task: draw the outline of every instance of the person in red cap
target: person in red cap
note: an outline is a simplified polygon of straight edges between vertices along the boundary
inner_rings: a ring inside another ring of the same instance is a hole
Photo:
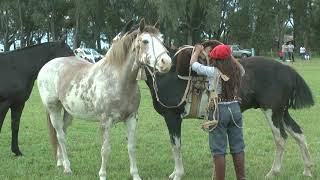
[[[200,52],[204,50],[203,45],[196,45],[194,52],[191,57],[190,64],[193,71],[197,72],[197,74],[207,76],[209,80],[209,91],[214,92],[216,101],[215,100],[214,110],[208,111],[208,120],[217,119],[218,123],[214,129],[209,132],[209,143],[213,158],[214,166],[215,180],[224,180],[226,164],[225,157],[227,149],[227,145],[229,142],[230,153],[232,154],[237,180],[241,180],[245,179],[244,152],[245,145],[244,143],[242,127],[242,115],[239,103],[239,95],[238,95],[240,86],[241,78],[245,73],[243,68],[240,64],[231,54],[231,48],[227,45],[219,45],[212,49],[209,54],[211,65],[207,66],[199,63],[198,59]]]

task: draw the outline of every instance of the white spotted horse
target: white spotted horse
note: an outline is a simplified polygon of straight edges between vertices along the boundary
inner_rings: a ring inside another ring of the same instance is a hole
[[[137,119],[137,113],[140,101],[140,93],[137,80],[140,70],[147,66],[164,73],[169,71],[171,66],[171,59],[162,43],[159,39],[160,33],[156,26],[144,26],[144,20],[141,20],[138,29],[127,34],[113,43],[111,49],[102,60],[95,64],[92,64],[74,57],[56,58],[48,63],[40,70],[37,81],[40,94],[44,106],[48,113],[48,122],[51,127],[49,131],[57,160],[57,166],[63,166],[66,174],[72,173],[66,149],[66,141],[65,139],[67,128],[70,124],[73,117],[87,119],[95,119],[101,121],[102,139],[101,158],[102,160],[99,175],[101,180],[105,180],[107,176],[106,170],[108,155],[110,151],[109,132],[112,125],[120,121],[124,122],[127,126],[128,140],[128,151],[130,163],[130,173],[134,180],[140,180],[135,155],[135,134]]]
[[[29,98],[37,75],[43,65],[49,61],[57,57],[73,56],[73,52],[64,41],[64,39],[59,40],[61,41],[44,43],[23,48],[3,53],[0,53],[0,80],[1,84],[0,89],[0,133],[6,115],[9,109],[11,109],[11,129],[12,133],[11,150],[16,156],[22,155],[18,143],[18,136],[21,116],[26,102]]]

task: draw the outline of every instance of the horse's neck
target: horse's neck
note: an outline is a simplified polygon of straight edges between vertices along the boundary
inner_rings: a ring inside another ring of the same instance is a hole
[[[126,88],[134,87],[137,85],[137,81],[136,78],[138,73],[139,67],[137,63],[135,62],[136,58],[134,55],[128,55],[127,58],[127,60],[121,65],[110,64],[103,62],[100,63],[98,68],[102,68],[105,73],[105,76],[109,76],[114,74],[118,77],[120,77],[121,78],[117,80],[120,86]],[[107,58],[103,60],[108,62],[108,58]],[[99,60],[98,64],[100,62]]]
[[[22,76],[30,78],[34,80],[42,67],[45,63],[52,59],[53,58],[50,58],[48,54],[50,54],[47,48],[43,48],[36,47],[24,50],[20,50],[9,55],[12,57],[10,59],[9,57],[10,63],[16,69],[17,73],[21,73]],[[35,49],[38,48],[40,49]]]

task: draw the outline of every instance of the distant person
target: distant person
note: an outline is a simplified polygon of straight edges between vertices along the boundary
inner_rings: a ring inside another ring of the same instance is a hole
[[[306,50],[304,46],[301,46],[299,51],[301,59],[303,60],[307,60],[305,58]]]
[[[292,42],[288,42],[290,43],[287,45],[288,52],[288,56],[289,60],[292,60],[290,61],[294,62],[294,53],[293,55],[294,48],[294,44],[293,46]]]
[[[283,58],[283,52],[282,51],[278,51],[278,56],[281,61]]]
[[[282,52],[283,58],[282,56],[282,61],[286,61],[286,60],[288,56],[288,47],[286,43],[283,43],[282,48]]]

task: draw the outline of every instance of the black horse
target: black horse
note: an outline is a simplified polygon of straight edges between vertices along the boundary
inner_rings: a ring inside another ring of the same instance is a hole
[[[240,94],[241,100],[241,107],[242,111],[252,108],[260,108],[263,112],[271,128],[276,146],[276,153],[272,168],[266,176],[271,177],[280,172],[284,149],[287,136],[287,132],[294,138],[300,147],[304,163],[304,170],[303,174],[306,176],[311,176],[311,169],[312,163],[306,140],[300,127],[289,114],[288,108],[298,109],[314,105],[314,101],[311,92],[309,88],[303,79],[295,70],[288,66],[271,59],[260,57],[252,57],[240,60],[246,72],[242,82]],[[174,65],[168,74],[154,74],[147,71],[147,78],[146,82],[151,92],[154,107],[157,112],[164,117],[170,136],[175,163],[174,171],[169,177],[175,179],[180,179],[184,173],[181,154],[181,127],[182,119],[187,115],[185,108],[189,104],[185,102],[179,105],[187,87],[187,81],[178,78],[176,68]],[[191,49],[185,49],[178,54],[174,60],[174,64],[179,65],[177,62],[182,61],[187,61],[188,65],[191,55]],[[156,89],[154,86],[156,83]]]
[[[20,119],[25,103],[28,99],[32,90],[35,80],[39,71],[43,65],[52,59],[57,58],[55,57],[69,56],[73,55],[73,53],[69,46],[64,43],[64,40],[59,40],[61,41],[45,43],[24,48],[17,50],[4,53],[0,53],[0,84],[1,82],[0,91],[0,133],[6,115],[10,107],[11,110],[11,124],[12,136],[11,149],[13,153],[17,156],[22,155],[18,145],[18,136],[20,121]]]

